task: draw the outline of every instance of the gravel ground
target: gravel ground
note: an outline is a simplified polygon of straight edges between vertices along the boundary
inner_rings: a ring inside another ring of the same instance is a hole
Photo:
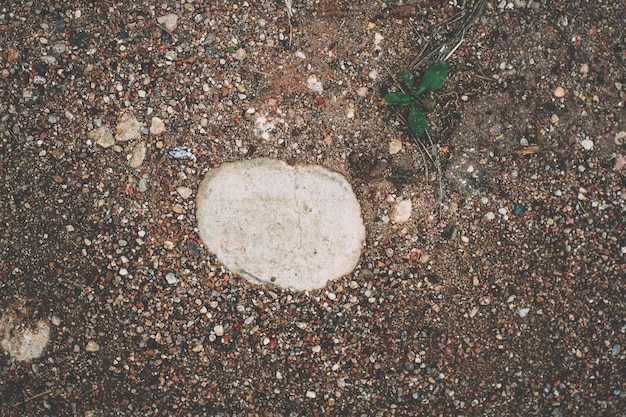
[[[383,106],[381,91],[395,88],[387,70],[396,75],[412,61],[430,34],[452,28],[464,1],[294,1],[288,11],[283,1],[207,2],[194,1],[130,2],[76,1],[37,2],[18,0],[0,5],[0,171],[3,196],[0,200],[0,325],[5,353],[0,358],[0,414],[4,416],[315,416],[618,416],[626,410],[625,179],[626,9],[621,1],[492,1],[450,59],[451,73],[443,89],[432,94],[436,106],[428,115],[430,129],[441,150],[444,195],[442,215],[438,215],[437,182],[394,115]],[[195,229],[195,190],[207,171],[223,162],[264,156],[296,163],[317,163],[347,176],[362,206],[368,241],[356,271],[321,290],[303,293],[256,286],[228,273],[205,249]],[[34,360],[5,340],[34,341],[49,336],[49,342]],[[411,217],[404,223],[393,210],[400,201],[410,201]]]

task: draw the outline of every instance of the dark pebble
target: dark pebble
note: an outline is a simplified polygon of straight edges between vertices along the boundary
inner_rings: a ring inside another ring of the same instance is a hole
[[[524,215],[526,211],[526,207],[518,203],[515,203],[513,210],[513,214],[516,216],[520,217]]]

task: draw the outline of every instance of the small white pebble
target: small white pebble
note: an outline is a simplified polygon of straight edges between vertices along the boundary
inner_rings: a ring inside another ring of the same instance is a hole
[[[171,272],[170,272],[166,274],[165,278],[168,284],[172,285],[176,283],[178,280],[175,274]]]
[[[594,142],[588,139],[584,139],[586,140],[581,141],[581,145],[584,149],[588,151],[592,150],[594,146]]]
[[[516,314],[521,318],[525,318],[528,314],[530,310],[530,308],[521,308],[517,310]]]
[[[487,214],[486,212],[485,218],[488,220],[493,220],[495,218],[495,214],[492,212],[488,212]]]

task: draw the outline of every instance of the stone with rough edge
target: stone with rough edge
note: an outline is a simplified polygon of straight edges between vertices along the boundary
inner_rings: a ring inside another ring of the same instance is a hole
[[[350,185],[343,176],[316,165],[302,166],[291,166],[279,160],[260,158],[255,160],[226,163],[208,173],[197,191],[197,214],[199,234],[210,251],[229,269],[255,283],[276,285],[296,290],[309,290],[323,287],[329,281],[350,273],[357,264],[365,238],[365,233],[359,205]]]

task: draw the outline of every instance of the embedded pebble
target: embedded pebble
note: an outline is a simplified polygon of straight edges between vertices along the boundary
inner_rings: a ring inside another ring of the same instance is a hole
[[[399,223],[403,223],[409,220],[411,216],[412,212],[412,204],[411,200],[403,200],[395,204],[394,208],[390,217],[394,222]]]
[[[554,97],[558,98],[562,98],[565,96],[565,92],[566,93],[564,88],[560,86],[559,86],[555,88],[553,92]]]
[[[489,212],[485,214],[485,218],[488,220],[492,220],[495,219],[495,215],[494,213],[490,211],[491,212]]]
[[[177,29],[178,15],[174,14],[168,14],[157,18],[157,22],[161,25],[169,32],[172,32]]]
[[[584,149],[588,151],[592,150],[594,146],[594,142],[592,140],[588,139],[585,139],[581,141],[581,145]]]
[[[151,124],[149,129],[149,133],[153,135],[159,135],[164,132],[166,131],[165,125],[162,119],[158,117],[154,116],[151,120]]]
[[[323,86],[321,82],[319,81],[315,75],[311,75],[307,80],[306,84],[309,89],[317,93],[319,93],[323,92]]]
[[[87,135],[87,137],[94,140],[96,144],[104,148],[109,148],[115,144],[115,139],[110,131],[108,127],[104,125],[100,127],[91,131]]]
[[[621,131],[617,133],[614,139],[614,142],[615,144],[620,146],[624,144],[626,139],[626,131]]]
[[[138,184],[138,191],[142,193],[147,191],[147,184],[148,182],[146,178],[141,178]]]
[[[241,61],[245,59],[247,55],[247,54],[245,50],[246,49],[240,48],[233,54],[233,57],[237,60]]]
[[[141,136],[141,124],[135,117],[132,113],[126,111],[119,119],[116,128],[116,133],[115,140],[120,141],[128,141],[132,140],[137,139]]]
[[[178,282],[178,278],[176,276],[173,272],[168,272],[165,276],[165,278],[168,284],[172,285]]]
[[[215,335],[219,337],[222,337],[224,334],[224,329],[223,325],[217,324],[219,325],[215,325],[213,329]]]
[[[521,308],[517,310],[516,313],[520,318],[525,318],[528,314],[530,310],[530,308]]]
[[[176,191],[183,199],[187,199],[191,196],[193,192],[191,188],[182,186],[178,187],[177,187]]]
[[[147,148],[145,142],[141,141],[137,143],[133,148],[131,157],[129,161],[130,168],[137,168],[141,166],[146,156]]]
[[[394,139],[390,141],[389,146],[389,154],[393,155],[399,153],[402,148],[402,141],[398,139]]]
[[[94,341],[90,340],[87,344],[85,348],[86,351],[91,353],[96,352],[100,350],[100,348],[99,344]]]

